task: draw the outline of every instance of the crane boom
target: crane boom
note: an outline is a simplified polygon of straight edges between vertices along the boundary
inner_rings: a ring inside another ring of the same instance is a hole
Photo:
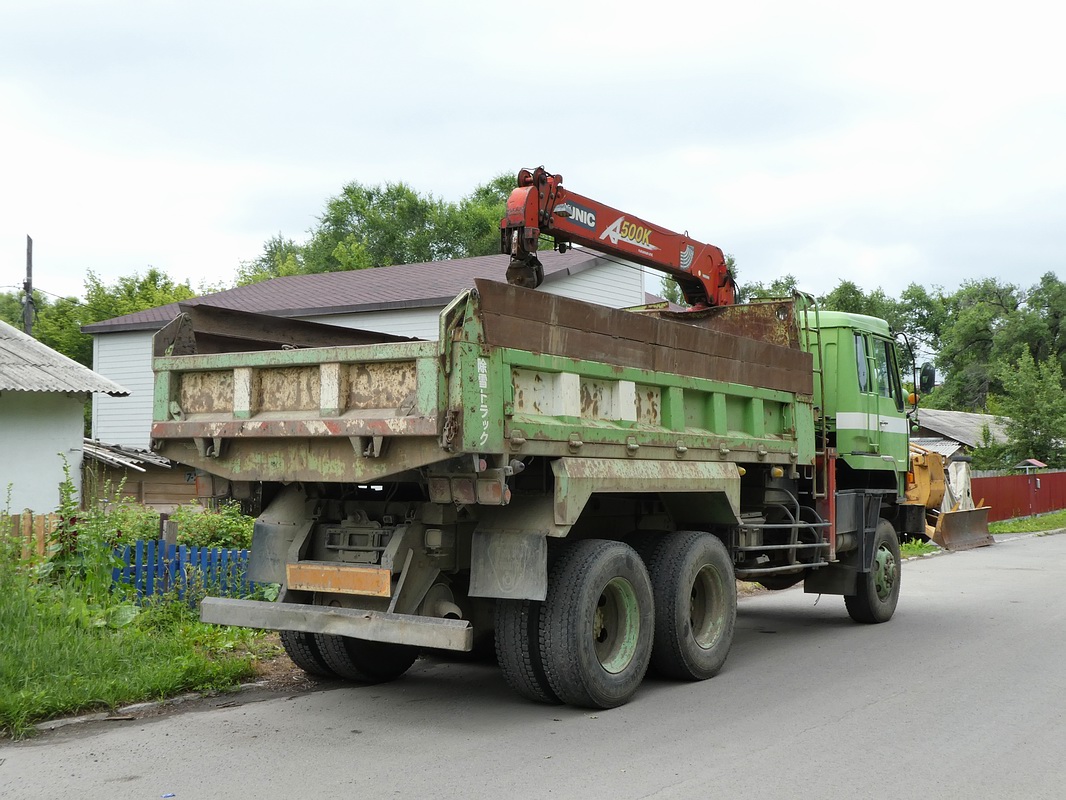
[[[543,279],[543,269],[536,255],[541,233],[554,237],[556,249],[562,252],[575,244],[644,265],[665,273],[676,280],[686,301],[695,307],[733,305],[737,288],[719,247],[696,241],[686,234],[675,233],[564,188],[562,176],[551,174],[539,167],[534,170],[523,169],[518,174],[517,185],[508,198],[505,217],[501,221],[501,249],[512,256],[506,277],[510,283],[531,288],[538,287]]]

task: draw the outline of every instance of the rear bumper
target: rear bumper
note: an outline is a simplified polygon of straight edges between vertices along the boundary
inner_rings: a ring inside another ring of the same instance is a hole
[[[472,650],[473,630],[469,621],[370,611],[347,608],[207,597],[201,603],[201,621],[209,623],[245,627],[340,635],[364,640],[460,651]]]

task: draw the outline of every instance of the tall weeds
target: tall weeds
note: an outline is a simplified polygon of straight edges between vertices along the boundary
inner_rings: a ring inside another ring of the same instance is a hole
[[[195,609],[172,598],[157,598],[143,605],[136,604],[129,587],[112,584],[112,570],[115,565],[114,546],[132,517],[108,509],[123,508],[122,504],[98,504],[97,508],[79,509],[69,474],[61,487],[60,523],[50,538],[47,557],[22,559],[20,543],[8,532],[0,532],[0,629],[3,633],[3,656],[0,660],[0,730],[19,738],[31,730],[34,722],[59,715],[171,695],[190,690],[215,690],[229,687],[254,674],[255,635],[249,631],[204,625],[198,621]]]

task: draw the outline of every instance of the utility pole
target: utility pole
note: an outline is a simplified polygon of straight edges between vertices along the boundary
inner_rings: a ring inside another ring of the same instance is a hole
[[[23,302],[23,324],[25,333],[32,336],[33,323],[35,310],[33,300],[32,271],[32,238],[27,234],[26,269],[26,276],[23,287],[24,293]]]

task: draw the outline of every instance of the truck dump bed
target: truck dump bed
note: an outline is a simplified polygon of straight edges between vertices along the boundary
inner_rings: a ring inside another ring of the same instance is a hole
[[[183,338],[165,330],[157,337],[153,440],[162,455],[223,477],[243,481],[316,481],[369,483],[463,454],[533,455],[805,465],[813,463],[812,357],[799,348],[794,314],[780,313],[788,305],[736,307],[726,319],[697,313],[680,319],[659,319],[488,281],[478,281],[476,289],[460,295],[442,312],[440,341],[401,341],[356,330],[334,335],[366,343],[291,347],[277,331],[266,345],[285,349],[255,350],[240,341],[239,312],[227,312],[231,343],[248,351],[179,354],[203,340],[219,350],[224,337],[197,336],[188,317],[174,324],[186,330]],[[300,322],[300,342],[319,345],[333,334],[311,335],[314,325]]]

